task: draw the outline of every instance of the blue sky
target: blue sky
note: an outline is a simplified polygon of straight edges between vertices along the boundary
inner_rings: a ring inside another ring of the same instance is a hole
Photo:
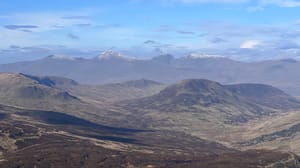
[[[0,63],[34,59],[41,58],[51,54],[56,54],[80,57],[94,57],[102,51],[112,48],[126,55],[139,58],[147,58],[166,53],[170,53],[178,57],[187,55],[191,53],[201,53],[224,56],[234,59],[251,61],[267,59],[300,58],[300,0],[111,0],[107,1],[97,0],[65,0],[61,1],[55,0],[26,0],[5,0],[0,2]]]

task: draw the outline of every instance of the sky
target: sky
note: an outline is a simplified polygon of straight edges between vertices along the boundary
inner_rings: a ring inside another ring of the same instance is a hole
[[[125,55],[137,58],[150,58],[162,54],[171,54],[177,57],[186,56],[191,53],[195,53],[226,57],[237,60],[252,61],[271,59],[285,59],[289,58],[300,59],[300,0],[108,0],[27,0],[0,0],[0,63],[39,59],[53,54],[58,55],[65,55],[75,57],[94,57],[103,51],[112,49],[120,52]]]

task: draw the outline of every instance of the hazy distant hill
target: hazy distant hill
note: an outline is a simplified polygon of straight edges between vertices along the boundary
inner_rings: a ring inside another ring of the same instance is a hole
[[[141,79],[137,80],[133,80],[124,82],[107,84],[99,85],[79,85],[81,84],[74,85],[70,85],[68,84],[63,86],[63,85],[57,86],[64,89],[76,95],[90,100],[106,102],[115,102],[120,101],[140,98],[150,96],[157,93],[162,89],[166,86],[165,85],[154,81],[144,79]]]
[[[219,57],[200,57],[190,56],[179,58],[174,58],[170,55],[162,55],[149,60],[142,60],[125,57],[118,53],[109,51],[101,54],[97,57],[90,59],[50,56],[40,60],[15,63],[10,64],[0,65],[0,71],[5,72],[17,72],[34,75],[47,76],[60,76],[69,78],[85,84],[98,84],[129,81],[143,78],[164,83],[173,83],[179,80],[193,78],[202,78],[217,81],[225,84],[242,83],[259,83],[271,85],[279,88],[290,94],[296,95],[300,95],[300,76],[299,72],[300,62],[291,59],[245,63]]]

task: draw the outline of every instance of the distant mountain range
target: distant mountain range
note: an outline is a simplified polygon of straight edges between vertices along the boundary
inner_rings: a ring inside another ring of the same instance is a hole
[[[263,61],[259,62],[248,62],[250,63],[235,61],[227,58],[219,57],[198,56],[192,55],[180,58],[175,58],[170,55],[163,55],[146,60],[136,59],[123,56],[119,53],[111,51],[107,51],[92,59],[76,58],[71,58],[64,56],[58,56],[52,55],[40,60],[15,63],[0,65],[0,72],[15,72],[33,75],[48,76],[60,76],[69,78],[85,84],[99,84],[117,82],[122,82],[130,80],[134,80],[143,78],[164,83],[173,83],[182,79],[199,78],[207,79],[219,82],[223,84],[248,83],[259,83],[271,85],[279,88],[290,94],[298,96],[300,92],[300,62],[292,59]]]

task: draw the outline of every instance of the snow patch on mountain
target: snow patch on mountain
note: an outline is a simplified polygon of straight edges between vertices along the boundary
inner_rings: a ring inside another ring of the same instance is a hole
[[[200,53],[192,53],[190,54],[186,57],[194,59],[205,58],[224,58],[224,56],[215,54]]]

